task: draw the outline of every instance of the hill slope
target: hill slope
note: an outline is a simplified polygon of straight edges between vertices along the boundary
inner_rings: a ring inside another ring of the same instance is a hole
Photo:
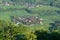
[[[30,16],[39,16],[39,17],[43,18],[43,23],[44,25],[36,25],[34,27],[31,28],[34,29],[36,28],[36,29],[39,29],[39,27],[43,27],[47,29],[50,25],[49,24],[55,21],[55,20],[60,20],[59,16],[60,17],[60,9],[55,7],[50,7],[50,6],[42,6],[42,7],[37,7],[32,9],[25,8],[23,7],[22,10],[18,10],[21,9],[21,8],[16,7],[15,9],[13,8],[14,10],[11,9],[10,10],[7,10],[7,6],[6,9],[4,9],[0,11],[0,19],[2,19],[2,20],[10,21],[10,16],[14,15],[14,16],[30,15]],[[38,26],[36,27],[36,26]],[[8,9],[9,9],[9,8]],[[27,10],[26,9],[27,9]],[[4,11],[3,11],[4,10]],[[7,10],[7,11],[6,11]],[[29,10],[29,11],[28,11]],[[29,26],[29,25],[28,25]]]

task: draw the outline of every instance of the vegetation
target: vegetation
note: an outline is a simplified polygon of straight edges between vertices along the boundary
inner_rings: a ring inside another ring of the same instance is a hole
[[[11,1],[17,3],[15,4],[20,4],[18,3],[23,4],[21,3],[25,4],[23,3],[29,3],[37,5],[37,4],[44,5],[50,6],[48,5],[53,6],[60,8],[60,0],[3,0],[6,1]]]
[[[0,40],[60,40],[60,0],[0,0]],[[31,16],[38,16],[38,17],[43,19],[42,23],[43,21],[43,25],[38,24],[36,25],[31,26],[29,25],[25,25],[21,24],[17,25],[12,22],[11,21],[11,16],[25,16],[23,15],[28,16],[26,15]],[[10,3],[9,2],[13,4],[8,6],[3,3],[1,5],[1,2],[6,2]],[[29,5],[32,5],[33,8],[28,8],[31,6],[27,6]],[[35,7],[38,6],[40,7]],[[25,4],[29,4],[27,5]],[[5,5],[2,5],[3,4]]]
[[[15,25],[15,24],[11,22],[7,23],[8,22],[2,21],[0,19],[0,33],[1,37],[0,35],[0,40],[4,40],[2,39],[7,40],[60,40],[60,32],[57,31],[59,30],[55,30],[51,32],[50,32],[46,30],[45,30],[42,28],[38,30],[31,31],[31,29],[30,28],[26,26],[22,26],[21,24],[17,25]],[[3,26],[2,27],[2,25],[3,25]]]

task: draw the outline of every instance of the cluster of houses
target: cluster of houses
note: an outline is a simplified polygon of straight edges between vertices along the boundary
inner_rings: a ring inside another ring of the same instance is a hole
[[[0,5],[8,6],[12,5],[16,5],[16,3],[14,2],[10,2],[4,1],[0,1]],[[40,7],[44,5],[36,5],[28,3],[25,3],[21,5],[25,5],[27,8],[31,8]],[[20,4],[19,3],[19,5],[20,5]]]
[[[12,22],[13,22],[18,25],[19,24],[21,23],[27,25],[34,25],[39,24],[43,25],[42,21],[43,19],[36,16],[19,16],[21,17],[15,16],[11,16],[11,18]]]
[[[14,5],[14,3],[13,2],[1,1],[0,0],[0,5],[7,6]]]
[[[44,6],[39,4],[38,5],[27,3],[25,3],[25,7],[26,5],[28,9],[29,7],[29,9],[39,7]]]

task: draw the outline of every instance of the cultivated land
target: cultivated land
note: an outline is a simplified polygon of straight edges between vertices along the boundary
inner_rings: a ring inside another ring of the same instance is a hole
[[[60,0],[0,0],[0,40],[60,40]]]
[[[35,25],[35,26],[31,27],[31,29],[40,29],[41,27],[44,27],[44,29],[48,29],[48,27],[50,27],[49,23],[51,23],[54,22],[54,20],[58,20],[59,19],[60,20],[59,16],[60,17],[59,15],[60,15],[60,12],[59,11],[60,11],[60,8],[57,8],[57,7],[50,7],[50,6],[41,6],[41,7],[36,7],[32,9],[30,9],[22,6],[18,6],[18,7],[15,6],[15,7],[14,6],[8,7],[8,6],[3,6],[0,8],[1,11],[0,11],[0,18],[1,20],[10,21],[10,18],[11,16],[22,16],[22,15],[39,16],[40,18],[43,18],[43,21],[42,22],[43,22],[43,25]],[[28,24],[27,26],[29,26]],[[40,27],[40,26],[42,26]],[[26,9],[27,9],[27,10]]]

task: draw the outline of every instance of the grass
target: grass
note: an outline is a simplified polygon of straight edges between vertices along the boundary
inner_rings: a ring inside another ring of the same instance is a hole
[[[27,15],[28,13],[26,11],[22,10],[17,11],[16,9],[16,11],[12,11],[0,12],[0,16],[1,18],[0,19],[6,19],[4,20],[9,19],[10,19],[10,16],[15,15],[21,16],[22,15]]]
[[[55,7],[49,7],[49,6],[42,6],[43,7],[33,8],[33,9],[29,9],[32,12],[31,14],[27,12],[26,10],[12,10],[10,9],[10,10],[7,10],[7,8],[9,9],[9,8],[13,8],[14,9],[14,8],[21,9],[21,8],[25,8],[25,7],[19,6],[19,7],[16,6],[14,7],[14,6],[7,7],[5,6],[5,7],[2,7],[2,9],[4,9],[4,11],[0,11],[0,19],[2,19],[2,20],[10,21],[10,16],[15,15],[15,16],[21,16],[22,15],[38,16],[40,17],[43,18],[43,21],[42,22],[43,22],[43,25],[34,25],[34,26],[30,26],[30,27],[32,30],[36,30],[41,28],[43,28],[47,30],[50,27],[49,23],[51,23],[54,22],[54,20],[59,19],[60,20],[59,16],[60,17],[60,15],[56,11],[58,10],[59,11],[60,9]],[[7,11],[5,11],[6,9]],[[28,24],[27,26],[29,26]],[[1,7],[0,8],[1,8]],[[5,9],[4,8],[5,8]]]

